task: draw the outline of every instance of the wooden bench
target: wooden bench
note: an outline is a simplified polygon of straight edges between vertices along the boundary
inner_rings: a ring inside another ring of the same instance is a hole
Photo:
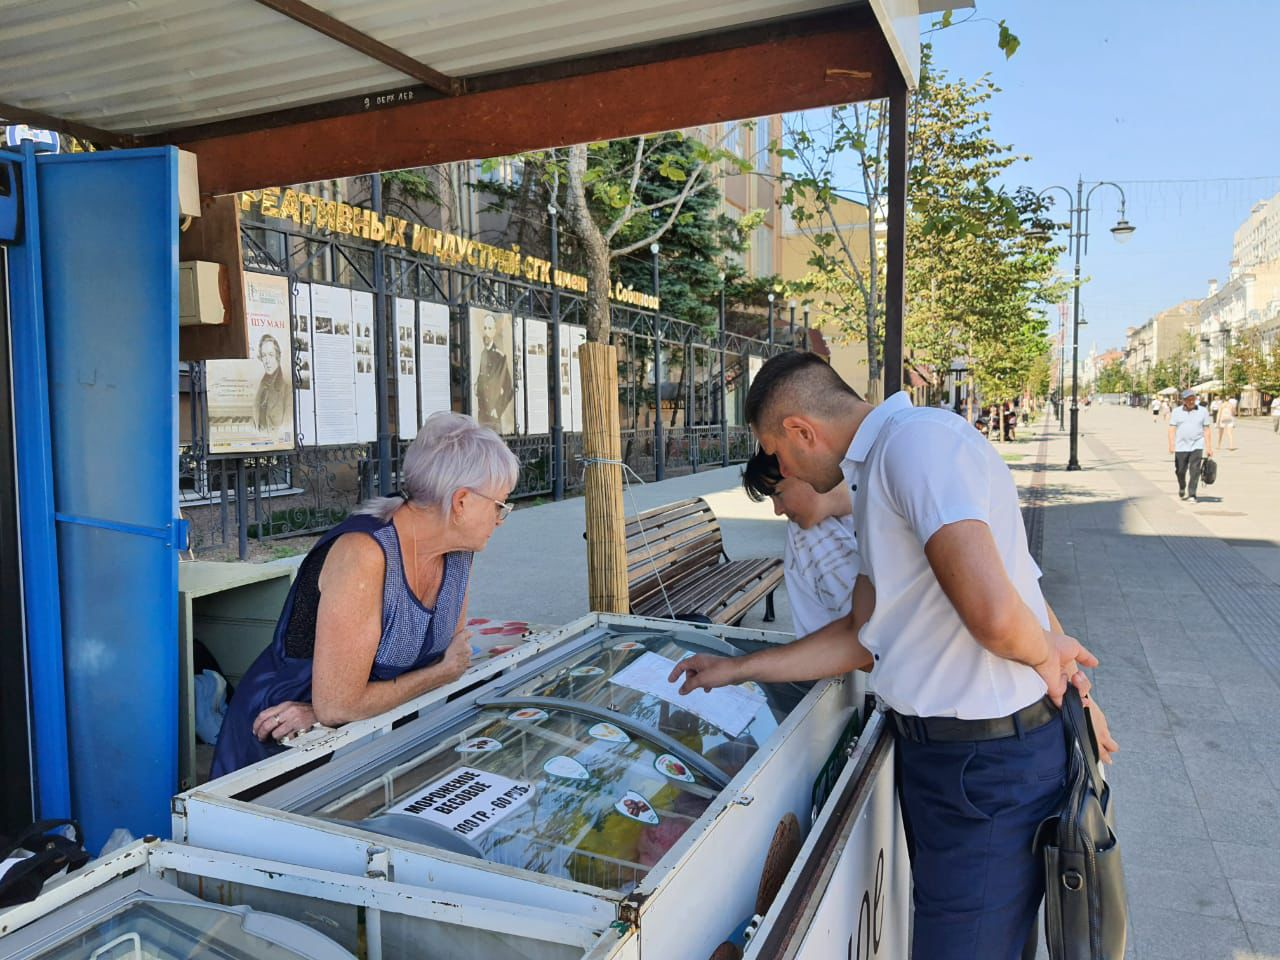
[[[752,607],[763,598],[766,604],[765,622],[774,621],[773,592],[783,580],[783,562],[777,558],[730,560],[724,552],[719,522],[708,504],[699,497],[650,509],[626,520],[626,537],[630,606],[632,614],[655,617],[702,615],[717,623],[738,624]]]

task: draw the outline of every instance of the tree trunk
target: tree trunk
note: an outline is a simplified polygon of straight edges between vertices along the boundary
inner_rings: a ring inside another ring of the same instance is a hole
[[[604,235],[592,217],[585,195],[585,179],[587,171],[588,148],[585,143],[568,148],[569,161],[567,166],[568,212],[575,232],[582,246],[585,257],[588,282],[587,307],[587,337],[589,342],[609,343],[611,324],[609,305],[609,294],[611,261],[609,247]]]

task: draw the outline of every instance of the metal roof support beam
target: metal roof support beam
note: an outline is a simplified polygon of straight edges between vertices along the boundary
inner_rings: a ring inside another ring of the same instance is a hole
[[[898,68],[874,18],[853,13],[810,33],[760,38],[747,45],[699,51],[688,47],[667,59],[544,79],[534,82],[260,130],[187,140],[182,146],[198,154],[202,193],[217,194],[462,160],[511,155],[528,150],[603,140],[884,97],[902,83]]]
[[[0,103],[0,116],[10,122],[22,123],[35,127],[64,133],[97,146],[129,147],[137,145],[137,139],[131,135],[111,132],[6,103]]]
[[[462,92],[463,86],[461,81],[450,77],[391,47],[300,0],[255,0],[261,4],[360,53],[393,68],[446,95],[456,95]]]

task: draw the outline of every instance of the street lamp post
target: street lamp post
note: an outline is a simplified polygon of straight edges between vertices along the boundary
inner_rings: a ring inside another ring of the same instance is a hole
[[[720,377],[719,388],[719,412],[722,458],[722,467],[729,466],[729,451],[727,437],[727,411],[726,332],[726,273],[722,270],[719,274],[720,287],[719,326]]]
[[[808,351],[810,348],[809,321],[810,311],[810,306],[806,303],[803,307],[803,334],[804,350]]]
[[[767,341],[771,347],[774,343],[774,323],[773,325],[775,293],[770,292],[767,297],[768,303],[768,326]]]
[[[654,371],[655,415],[654,433],[655,447],[654,451],[655,481],[662,481],[665,477],[665,453],[663,435],[662,410],[661,406],[663,373],[662,366],[662,344],[660,310],[655,308],[653,317],[654,325],[654,350],[655,354]],[[652,257],[652,286],[655,299],[659,297],[659,243],[653,242],[649,247]]]
[[[1080,310],[1081,253],[1087,252],[1089,214],[1091,197],[1099,187],[1108,186],[1115,188],[1120,196],[1119,218],[1110,231],[1119,242],[1124,242],[1135,232],[1135,228],[1125,219],[1125,196],[1122,188],[1112,181],[1093,182],[1086,193],[1083,178],[1078,178],[1074,202],[1070,209],[1071,216],[1069,246],[1074,248],[1074,267],[1072,361],[1072,385],[1070,427],[1070,453],[1067,469],[1072,471],[1081,469],[1078,457],[1078,336],[1081,323]],[[1051,191],[1059,190],[1066,194],[1070,205],[1073,199],[1067,187],[1055,185],[1047,188],[1038,195],[1042,197]]]
[[[551,427],[552,455],[553,499],[559,501],[564,499],[565,471],[563,415],[561,392],[560,344],[561,340],[560,309],[560,292],[556,277],[559,266],[559,252],[558,209],[553,201],[547,208],[550,220],[550,250],[552,274],[551,303],[551,377],[552,419]]]
[[[795,319],[796,315],[797,301],[793,299],[789,301],[789,345],[791,349],[795,349]]]

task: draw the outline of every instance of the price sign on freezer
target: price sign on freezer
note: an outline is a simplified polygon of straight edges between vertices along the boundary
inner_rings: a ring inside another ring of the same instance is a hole
[[[470,767],[460,767],[424,787],[421,792],[402,806],[397,812],[419,816],[467,837],[478,836],[498,822],[521,808],[533,797],[535,788],[532,783],[513,780]]]

